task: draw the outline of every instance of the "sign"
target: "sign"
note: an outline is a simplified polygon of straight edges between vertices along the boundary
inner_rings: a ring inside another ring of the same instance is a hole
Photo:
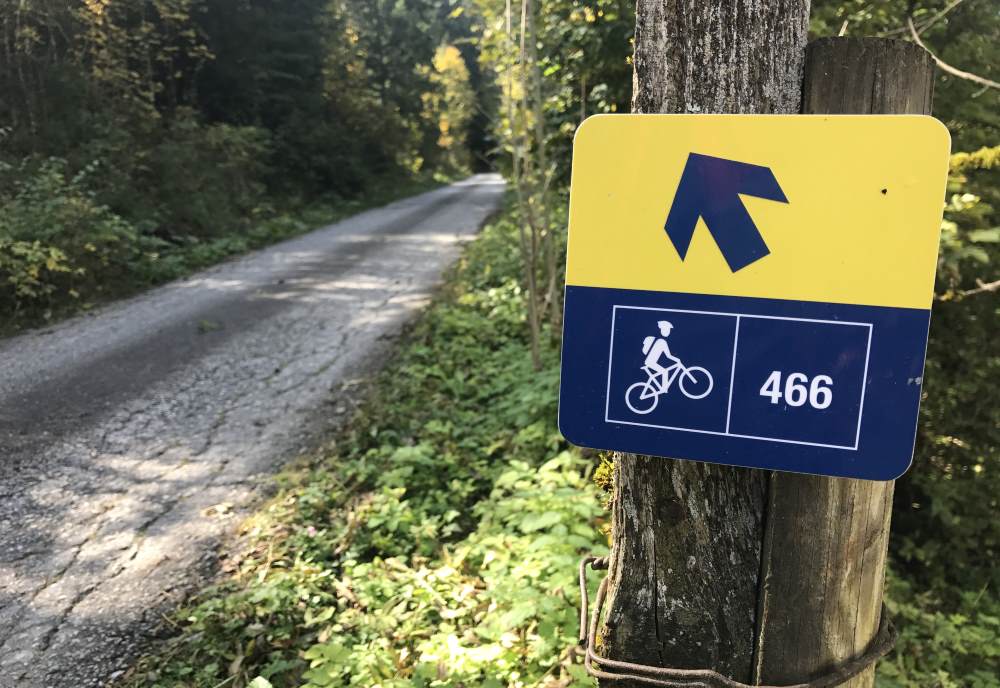
[[[574,143],[559,418],[562,434],[577,445],[759,468],[878,480],[894,479],[906,471],[912,459],[936,266],[950,142],[946,128],[931,117],[902,115],[870,116],[611,115],[589,118],[579,129]]]

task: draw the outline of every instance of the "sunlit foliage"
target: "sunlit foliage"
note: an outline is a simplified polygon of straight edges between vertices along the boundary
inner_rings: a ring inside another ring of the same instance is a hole
[[[351,430],[327,446],[302,473],[286,475],[283,492],[245,526],[245,549],[228,565],[232,577],[174,617],[183,632],[130,673],[127,686],[260,686],[564,686],[585,676],[576,651],[577,563],[584,552],[607,552],[600,526],[605,519],[599,491],[590,478],[594,464],[560,437],[554,425],[558,353],[553,343],[544,345],[542,372],[534,372],[529,355],[516,241],[518,218],[508,212],[488,228],[468,253],[440,299],[405,338],[406,345],[382,376]]]
[[[70,3],[53,0],[0,0],[0,164],[0,244],[5,258],[0,266],[0,309],[17,327],[179,274],[213,256],[260,242],[262,225],[315,203],[335,206],[391,188],[413,188],[405,179],[464,173],[485,150],[482,138],[470,143],[479,72],[475,53],[441,46],[469,40],[468,22],[450,18],[448,4],[436,1],[348,0],[90,0]],[[105,220],[64,222],[61,214],[48,229],[32,224],[51,204],[72,206],[83,196],[120,227],[114,260],[95,264],[93,252],[78,252],[83,245],[103,246]],[[44,182],[50,196],[45,207],[31,207],[23,189]],[[67,184],[56,184],[51,171],[58,166]]]

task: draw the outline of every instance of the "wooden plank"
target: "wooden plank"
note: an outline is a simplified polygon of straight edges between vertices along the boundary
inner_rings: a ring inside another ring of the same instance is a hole
[[[790,474],[775,474],[770,477],[762,553],[758,640],[754,671],[756,682],[779,684],[808,680],[851,658],[862,655],[874,637],[879,624],[894,483],[825,478]],[[803,112],[819,114],[930,113],[935,66],[925,50],[905,41],[880,39],[830,38],[811,42],[807,51]],[[873,668],[844,685],[853,688],[866,688],[874,684]]]

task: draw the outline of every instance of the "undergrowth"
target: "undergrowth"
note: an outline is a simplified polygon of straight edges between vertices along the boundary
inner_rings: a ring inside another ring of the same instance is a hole
[[[466,253],[440,297],[408,335],[396,361],[376,379],[373,394],[349,429],[302,472],[284,474],[282,492],[244,526],[247,549],[239,556],[230,579],[207,591],[174,618],[182,632],[129,673],[127,686],[284,686],[563,686],[586,678],[576,656],[577,564],[583,552],[606,552],[600,492],[591,480],[592,462],[567,446],[555,428],[558,349],[549,338],[541,372],[532,370],[526,338],[516,245],[516,227],[508,215],[488,226]]]

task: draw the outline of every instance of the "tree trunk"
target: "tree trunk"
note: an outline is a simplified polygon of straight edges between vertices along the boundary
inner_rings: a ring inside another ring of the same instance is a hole
[[[637,0],[632,110],[637,113],[795,113],[799,111],[803,64],[809,14],[809,0]]]
[[[865,652],[879,626],[894,483],[827,478],[789,474],[775,474],[771,477],[761,566],[760,627],[754,678],[773,685],[809,679]],[[930,114],[935,66],[929,53],[914,44],[900,40],[831,38],[810,43],[807,54],[803,108],[805,114]],[[849,688],[868,688],[874,684],[874,667],[843,685]]]
[[[607,656],[626,661],[681,668],[712,668],[737,680],[749,681],[753,673],[758,580],[768,473],[756,471],[619,453],[616,458],[608,612],[601,638]],[[635,42],[633,112],[644,113],[794,113],[799,111],[809,8],[809,0],[638,0]]]

